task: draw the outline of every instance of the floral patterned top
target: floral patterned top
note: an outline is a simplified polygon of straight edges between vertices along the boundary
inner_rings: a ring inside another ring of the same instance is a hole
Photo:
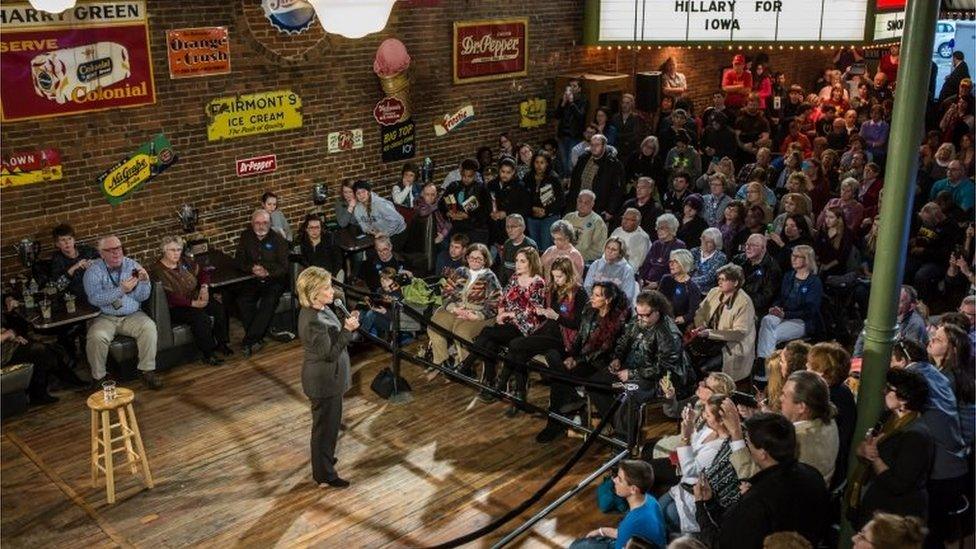
[[[506,321],[515,325],[523,335],[529,335],[539,327],[545,319],[536,312],[546,307],[546,295],[545,282],[541,277],[537,276],[532,279],[528,287],[522,287],[518,282],[518,274],[513,274],[498,303],[498,309],[513,312],[515,317]]]

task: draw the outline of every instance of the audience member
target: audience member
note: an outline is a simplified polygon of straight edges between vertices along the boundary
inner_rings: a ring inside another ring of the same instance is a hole
[[[668,262],[669,273],[663,276],[658,286],[658,290],[665,296],[672,305],[672,312],[675,323],[682,332],[690,325],[702,299],[702,292],[690,275],[694,265],[694,259],[692,253],[684,248],[671,251]]]
[[[584,261],[582,256],[574,245],[576,241],[576,233],[573,227],[568,222],[561,220],[557,220],[551,225],[550,232],[553,245],[546,249],[542,256],[542,265],[547,277],[548,273],[550,267],[556,258],[563,257],[569,258],[576,270],[576,276],[577,280],[582,279],[584,271]]]
[[[245,332],[242,342],[242,353],[246,359],[263,348],[263,340],[269,329],[280,298],[288,286],[288,244],[280,234],[270,229],[270,215],[265,210],[259,209],[252,213],[250,226],[241,233],[238,242],[235,259],[238,270],[252,276],[235,286],[238,307]]]
[[[602,527],[589,532],[585,537],[571,544],[571,549],[623,549],[634,536],[640,536],[662,547],[667,544],[667,539],[662,512],[656,500],[650,493],[654,485],[654,473],[649,464],[639,460],[622,460],[613,479],[614,492],[617,496],[626,499],[629,510],[616,528]]]
[[[603,249],[607,236],[607,226],[602,217],[593,211],[595,196],[592,191],[584,190],[579,193],[576,202],[577,210],[566,214],[562,219],[574,227],[577,237],[576,246],[587,264],[600,258],[603,253]]]
[[[717,287],[710,289],[695,314],[690,334],[693,338],[717,342],[712,348],[720,346],[721,354],[715,354],[703,363],[697,365],[699,370],[708,372],[720,370],[735,380],[742,380],[751,373],[755,356],[756,324],[752,301],[742,288],[744,282],[742,269],[735,265],[725,265],[717,270]]]
[[[748,237],[744,246],[744,252],[732,257],[732,263],[740,267],[743,271],[744,281],[741,288],[752,301],[757,317],[761,318],[767,314],[774,300],[778,296],[782,274],[778,265],[767,252],[766,239],[763,235],[753,234]]]
[[[271,217],[271,229],[280,234],[289,243],[293,240],[291,226],[283,212],[278,209],[279,198],[275,193],[268,191],[262,194],[261,200],[263,209],[269,213]]]
[[[656,219],[655,226],[656,239],[645,251],[635,269],[642,285],[654,290],[668,270],[668,262],[672,251],[686,248],[685,243],[676,238],[679,223],[674,215],[667,213],[661,215]],[[632,238],[639,244],[643,244],[645,240],[639,236]],[[618,232],[623,232],[624,225],[614,231],[614,235],[619,236]],[[635,261],[631,258],[631,265],[635,265]],[[631,250],[629,243],[627,250]],[[643,232],[642,228],[637,230]]]
[[[595,282],[610,282],[617,286],[625,295],[629,303],[633,303],[637,296],[638,289],[633,268],[627,260],[628,252],[626,243],[620,237],[610,237],[604,246],[603,256],[592,263],[588,269],[583,287],[587,292],[591,292]]]
[[[120,239],[114,235],[107,235],[99,239],[97,245],[101,258],[94,261],[84,272],[84,286],[88,302],[100,310],[100,314],[88,326],[86,352],[92,378],[92,387],[99,387],[106,378],[106,363],[111,342],[117,334],[134,338],[137,344],[139,361],[137,367],[144,383],[150,389],[159,389],[163,385],[155,370],[156,364],[157,330],[156,324],[141,308],[141,303],[149,298],[151,291],[150,277],[147,271],[132,258],[125,256]],[[270,224],[266,212],[263,219]]]
[[[628,256],[627,260],[636,272],[641,269],[651,245],[650,236],[640,227],[641,213],[635,207],[624,211],[621,217],[621,225],[611,233],[611,237],[617,237],[625,243]],[[673,224],[673,232],[676,232],[678,226],[676,218],[672,216]]]

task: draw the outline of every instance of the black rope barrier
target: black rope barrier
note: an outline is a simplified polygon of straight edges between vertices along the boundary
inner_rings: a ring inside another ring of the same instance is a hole
[[[456,538],[430,547],[430,549],[447,549],[460,546],[482,537],[494,531],[518,516],[538,501],[569,472],[572,468],[587,452],[597,440],[598,436],[592,436],[585,440],[570,459],[558,470],[556,474],[534,493],[521,503],[490,523],[478,529]],[[621,405],[622,401],[629,397],[628,392],[618,396],[614,401],[607,415],[601,421],[594,433],[600,435]]]

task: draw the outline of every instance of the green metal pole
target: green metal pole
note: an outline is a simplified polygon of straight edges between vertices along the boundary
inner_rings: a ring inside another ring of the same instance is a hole
[[[884,193],[880,210],[881,227],[873,266],[868,314],[864,330],[865,341],[858,399],[858,415],[849,463],[849,474],[853,473],[857,459],[854,452],[868,429],[875,425],[881,414],[884,400],[883,393],[893,339],[896,332],[897,303],[904,272],[918,161],[918,147],[923,135],[933,43],[940,2],[932,0],[909,0],[906,9],[906,20],[901,49],[900,61],[886,164]],[[850,547],[851,526],[845,520],[842,526],[840,546]]]

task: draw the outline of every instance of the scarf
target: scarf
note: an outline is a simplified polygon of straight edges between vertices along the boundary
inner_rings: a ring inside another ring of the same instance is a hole
[[[865,487],[873,472],[870,463],[862,458],[859,458],[851,483],[848,487],[845,495],[849,508],[852,512],[858,510]],[[883,425],[877,440],[877,445],[907,427],[919,417],[918,412],[910,412],[901,417],[893,414]]]
[[[452,227],[450,221],[441,213],[436,204],[432,205],[423,200],[419,200],[415,207],[417,214],[422,217],[433,215],[436,229],[436,234],[446,238],[450,232]]]

